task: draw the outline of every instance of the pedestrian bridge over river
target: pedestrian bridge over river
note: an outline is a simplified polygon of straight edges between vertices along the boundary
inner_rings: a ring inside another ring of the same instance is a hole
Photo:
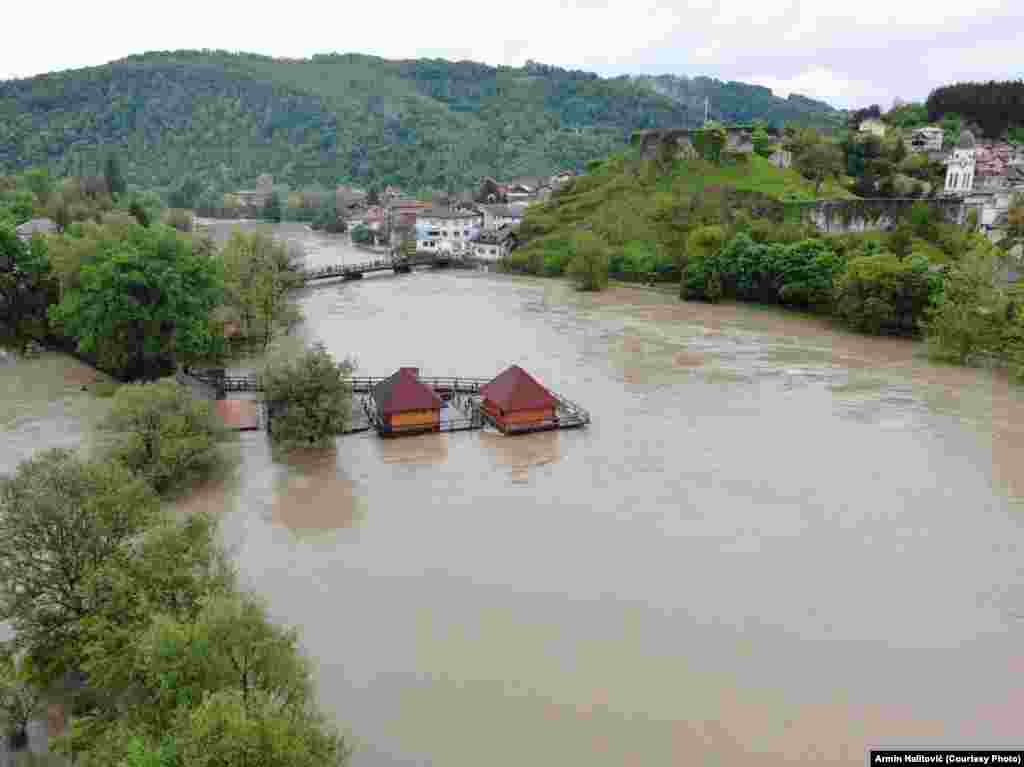
[[[303,275],[307,282],[339,278],[347,281],[362,279],[364,275],[379,272],[390,271],[396,274],[410,273],[414,267],[455,268],[474,268],[483,262],[468,255],[429,253],[419,253],[411,257],[391,256],[356,264],[342,263],[304,270]]]

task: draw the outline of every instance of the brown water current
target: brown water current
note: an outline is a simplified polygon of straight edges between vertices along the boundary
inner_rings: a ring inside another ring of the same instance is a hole
[[[302,293],[303,335],[357,361],[359,375],[387,375],[400,366],[418,366],[424,375],[490,376],[514,362],[592,412],[588,429],[514,437],[475,432],[382,441],[370,433],[340,438],[332,451],[285,459],[273,456],[262,433],[243,433],[237,474],[188,502],[221,512],[224,536],[246,582],[267,598],[275,618],[297,626],[317,667],[321,700],[358,742],[355,766],[651,765],[824,763],[862,765],[867,744],[1020,744],[1024,689],[1024,391],[995,373],[934,365],[916,343],[847,334],[817,319],[749,306],[688,304],[654,291],[618,287],[596,296],[577,294],[561,282],[468,272],[427,272],[314,287]],[[277,231],[308,246],[312,265],[366,257],[335,241],[286,224]],[[37,402],[35,443],[63,439],[64,410],[52,415],[49,400]],[[0,469],[10,470],[27,449],[25,427],[5,420]]]

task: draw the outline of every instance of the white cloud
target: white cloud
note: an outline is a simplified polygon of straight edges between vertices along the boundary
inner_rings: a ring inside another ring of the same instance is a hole
[[[749,82],[771,88],[775,95],[785,98],[793,93],[828,102],[835,106],[848,107],[879,103],[884,107],[890,106],[887,101],[891,100],[885,88],[875,86],[868,82],[856,81],[838,74],[826,68],[818,67],[800,73],[790,78],[780,78],[767,75],[754,75],[738,78],[742,81]]]

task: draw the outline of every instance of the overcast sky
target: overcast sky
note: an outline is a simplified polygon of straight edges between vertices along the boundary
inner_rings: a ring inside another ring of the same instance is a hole
[[[133,53],[186,48],[219,48],[298,58],[324,52],[360,52],[392,58],[440,57],[519,66],[528,59],[607,75],[648,74],[704,75],[767,85],[784,97],[794,91],[843,107],[893,103],[893,98],[922,99],[938,84],[965,79],[1017,79],[1024,76],[1024,0],[628,0],[507,0],[501,3],[473,0],[359,2],[355,0],[310,4],[236,2],[232,0],[179,0],[171,4],[141,4],[124,0],[94,0],[88,3],[57,0],[44,6],[12,2],[3,14],[6,31],[0,51],[0,80],[99,64]]]

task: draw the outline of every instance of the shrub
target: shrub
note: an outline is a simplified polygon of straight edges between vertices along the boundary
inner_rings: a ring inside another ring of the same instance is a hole
[[[351,419],[351,389],[348,379],[354,367],[350,361],[336,362],[321,343],[307,349],[298,349],[286,342],[271,349],[263,373],[265,394],[270,410],[270,436],[274,442],[285,448],[306,447],[323,447],[329,445],[335,436],[344,432]]]
[[[226,432],[215,415],[209,402],[193,398],[189,390],[172,381],[163,381],[155,383],[123,385],[115,393],[112,409],[103,426],[116,435],[112,455],[145,479],[160,493],[172,491],[188,480],[208,476],[218,463],[217,443],[225,438]]]
[[[568,266],[568,272],[573,278],[580,290],[589,291],[598,291],[604,289],[608,284],[609,261],[609,252],[606,244],[592,232],[578,231],[573,234],[571,241],[571,246],[573,257]]]
[[[921,256],[903,260],[892,254],[885,253],[855,258],[848,263],[846,270],[838,282],[836,293],[836,315],[853,329],[868,333],[913,335],[917,333],[933,298],[940,286],[937,277],[929,273],[929,261]]]

